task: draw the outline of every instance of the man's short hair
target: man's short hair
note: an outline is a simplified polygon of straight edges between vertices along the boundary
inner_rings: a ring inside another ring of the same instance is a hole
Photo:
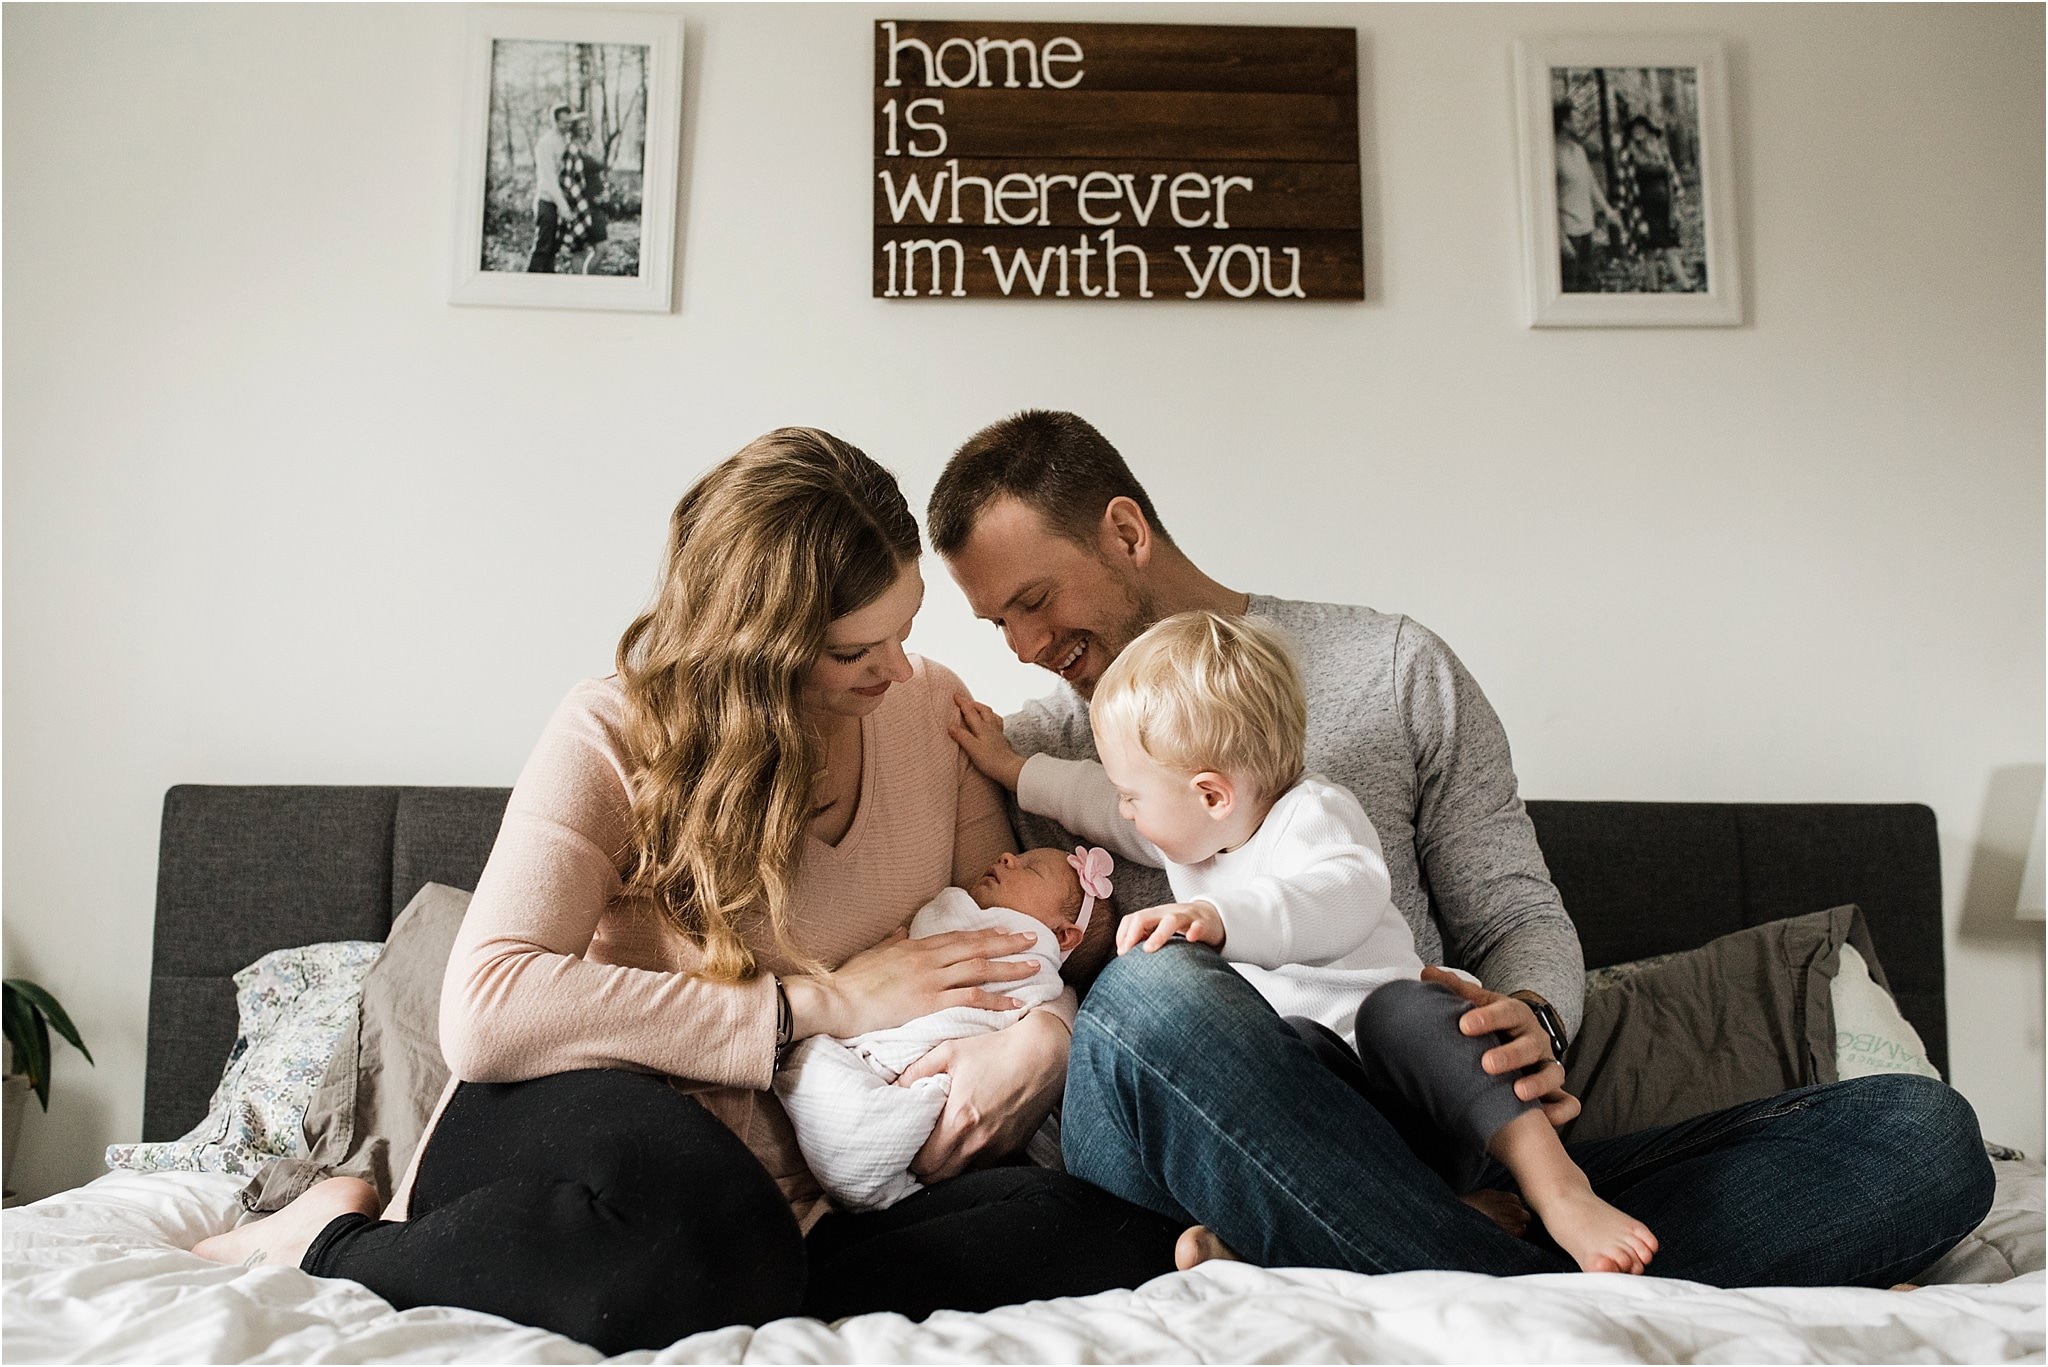
[[[548,113],[548,118],[550,122],[557,120],[564,113],[572,111],[573,107],[569,102],[557,102],[549,106]]]
[[[1104,671],[1093,692],[1090,716],[1098,737],[1112,731],[1166,768],[1187,774],[1214,771],[1245,778],[1257,788],[1257,800],[1272,800],[1301,780],[1304,771],[1307,709],[1302,675],[1290,641],[1277,627],[1255,618],[1198,610],[1168,616],[1133,640]]]
[[[1155,535],[1172,544],[1148,496],[1115,448],[1089,423],[1069,411],[1025,410],[983,428],[958,449],[941,474],[928,503],[928,528],[934,549],[947,556],[964,547],[981,515],[997,500],[1008,497],[1036,510],[1050,532],[1093,550],[1105,508],[1117,497],[1128,497],[1139,507]]]

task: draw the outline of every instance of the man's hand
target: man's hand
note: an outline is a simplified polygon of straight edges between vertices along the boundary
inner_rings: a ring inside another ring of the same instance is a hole
[[[1561,1062],[1552,1058],[1549,1039],[1527,1003],[1476,985],[1443,968],[1434,966],[1423,968],[1422,980],[1447,987],[1474,1005],[1459,1020],[1460,1032],[1469,1037],[1498,1032],[1511,1035],[1509,1042],[1488,1050],[1482,1057],[1482,1068],[1491,1075],[1508,1074],[1539,1063],[1541,1068],[1515,1080],[1516,1096],[1525,1101],[1538,1101],[1551,1124],[1558,1128],[1576,1118],[1581,1108],[1578,1099],[1563,1091],[1564,1069]]]
[[[971,1166],[981,1166],[1020,1149],[1049,1114],[1064,1087],[1069,1031],[1057,1015],[1037,1010],[1002,1031],[948,1041],[932,1049],[897,1078],[900,1087],[943,1072],[952,1075],[948,1098],[934,1130],[911,1162],[911,1172],[928,1185],[959,1174]]]
[[[1217,909],[1208,902],[1198,901],[1189,903],[1169,903],[1130,913],[1119,922],[1117,930],[1117,952],[1120,956],[1142,943],[1148,953],[1163,947],[1177,932],[1193,943],[1205,943],[1221,950],[1227,933]]]

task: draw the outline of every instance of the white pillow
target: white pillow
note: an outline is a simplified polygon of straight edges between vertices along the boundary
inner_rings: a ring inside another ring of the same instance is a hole
[[[1910,1073],[1940,1079],[1939,1071],[1926,1059],[1925,1046],[1914,1027],[1902,1016],[1891,994],[1873,981],[1866,961],[1852,944],[1845,942],[1839,948],[1840,965],[1831,985],[1831,999],[1835,1018],[1838,1077],[1843,1080],[1885,1073]]]
[[[104,1156],[109,1169],[205,1171],[250,1176],[272,1159],[306,1153],[303,1123],[306,1108],[344,1034],[354,1026],[364,978],[384,947],[380,942],[347,941],[293,947],[274,951],[236,973],[239,1034],[206,1116],[192,1131],[175,1141],[109,1145]]]

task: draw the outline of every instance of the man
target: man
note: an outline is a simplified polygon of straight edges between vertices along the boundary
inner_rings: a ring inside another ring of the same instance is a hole
[[[574,214],[561,189],[562,166],[574,120],[573,108],[563,101],[551,105],[548,111],[549,125],[534,142],[536,242],[527,267],[529,273],[554,273],[563,228]]]
[[[1606,217],[1619,229],[1624,222],[1605,198],[1577,130],[1573,107],[1568,103],[1558,103],[1553,111],[1562,293],[1596,292],[1599,288],[1599,264],[1595,235],[1600,215]]]
[[[1152,621],[1193,607],[1269,617],[1297,640],[1309,701],[1308,767],[1353,790],[1377,826],[1400,905],[1424,960],[1448,960],[1478,975],[1485,988],[1430,971],[1474,1003],[1460,1029],[1508,1037],[1484,1057],[1488,1072],[1526,1071],[1516,1088],[1560,1125],[1578,1113],[1558,1060],[1582,1013],[1582,957],[1519,797],[1505,735],[1485,696],[1446,645],[1413,621],[1366,608],[1285,601],[1233,591],[1204,574],[1166,532],[1149,498],[1113,447],[1075,414],[1032,411],[986,427],[957,452],[934,489],[927,519],[933,542],[977,614],[998,626],[1018,659],[1050,669],[1066,685],[1006,720],[1007,737],[1021,753],[1094,758],[1085,700],[1111,660]],[[1570,1270],[1554,1249],[1515,1238],[1449,1192],[1384,1119],[1206,946],[1178,944],[1114,959],[1088,993],[1075,1027],[1066,1086],[1063,1147],[1069,1170],[1169,1218],[1206,1226],[1237,1252],[1260,1264],[1334,1266],[1372,1273],[1442,1267],[1500,1274]],[[1911,1276],[1973,1228],[1990,1204],[1992,1179],[1967,1102],[1929,1079],[1886,1077],[1808,1089],[1647,1133],[1569,1146],[1601,1195],[1658,1231],[1660,1250],[1651,1272],[1719,1284],[1890,1284]],[[1161,877],[1125,864],[1117,873],[1120,910],[1173,900]],[[1024,844],[1074,845],[1068,833],[1019,813]]]

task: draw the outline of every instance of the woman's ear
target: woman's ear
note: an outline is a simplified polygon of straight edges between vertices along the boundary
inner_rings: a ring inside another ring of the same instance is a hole
[[[1197,774],[1190,780],[1204,804],[1206,813],[1212,820],[1223,820],[1231,817],[1235,807],[1235,793],[1234,784],[1228,775],[1213,771],[1204,771]]]

